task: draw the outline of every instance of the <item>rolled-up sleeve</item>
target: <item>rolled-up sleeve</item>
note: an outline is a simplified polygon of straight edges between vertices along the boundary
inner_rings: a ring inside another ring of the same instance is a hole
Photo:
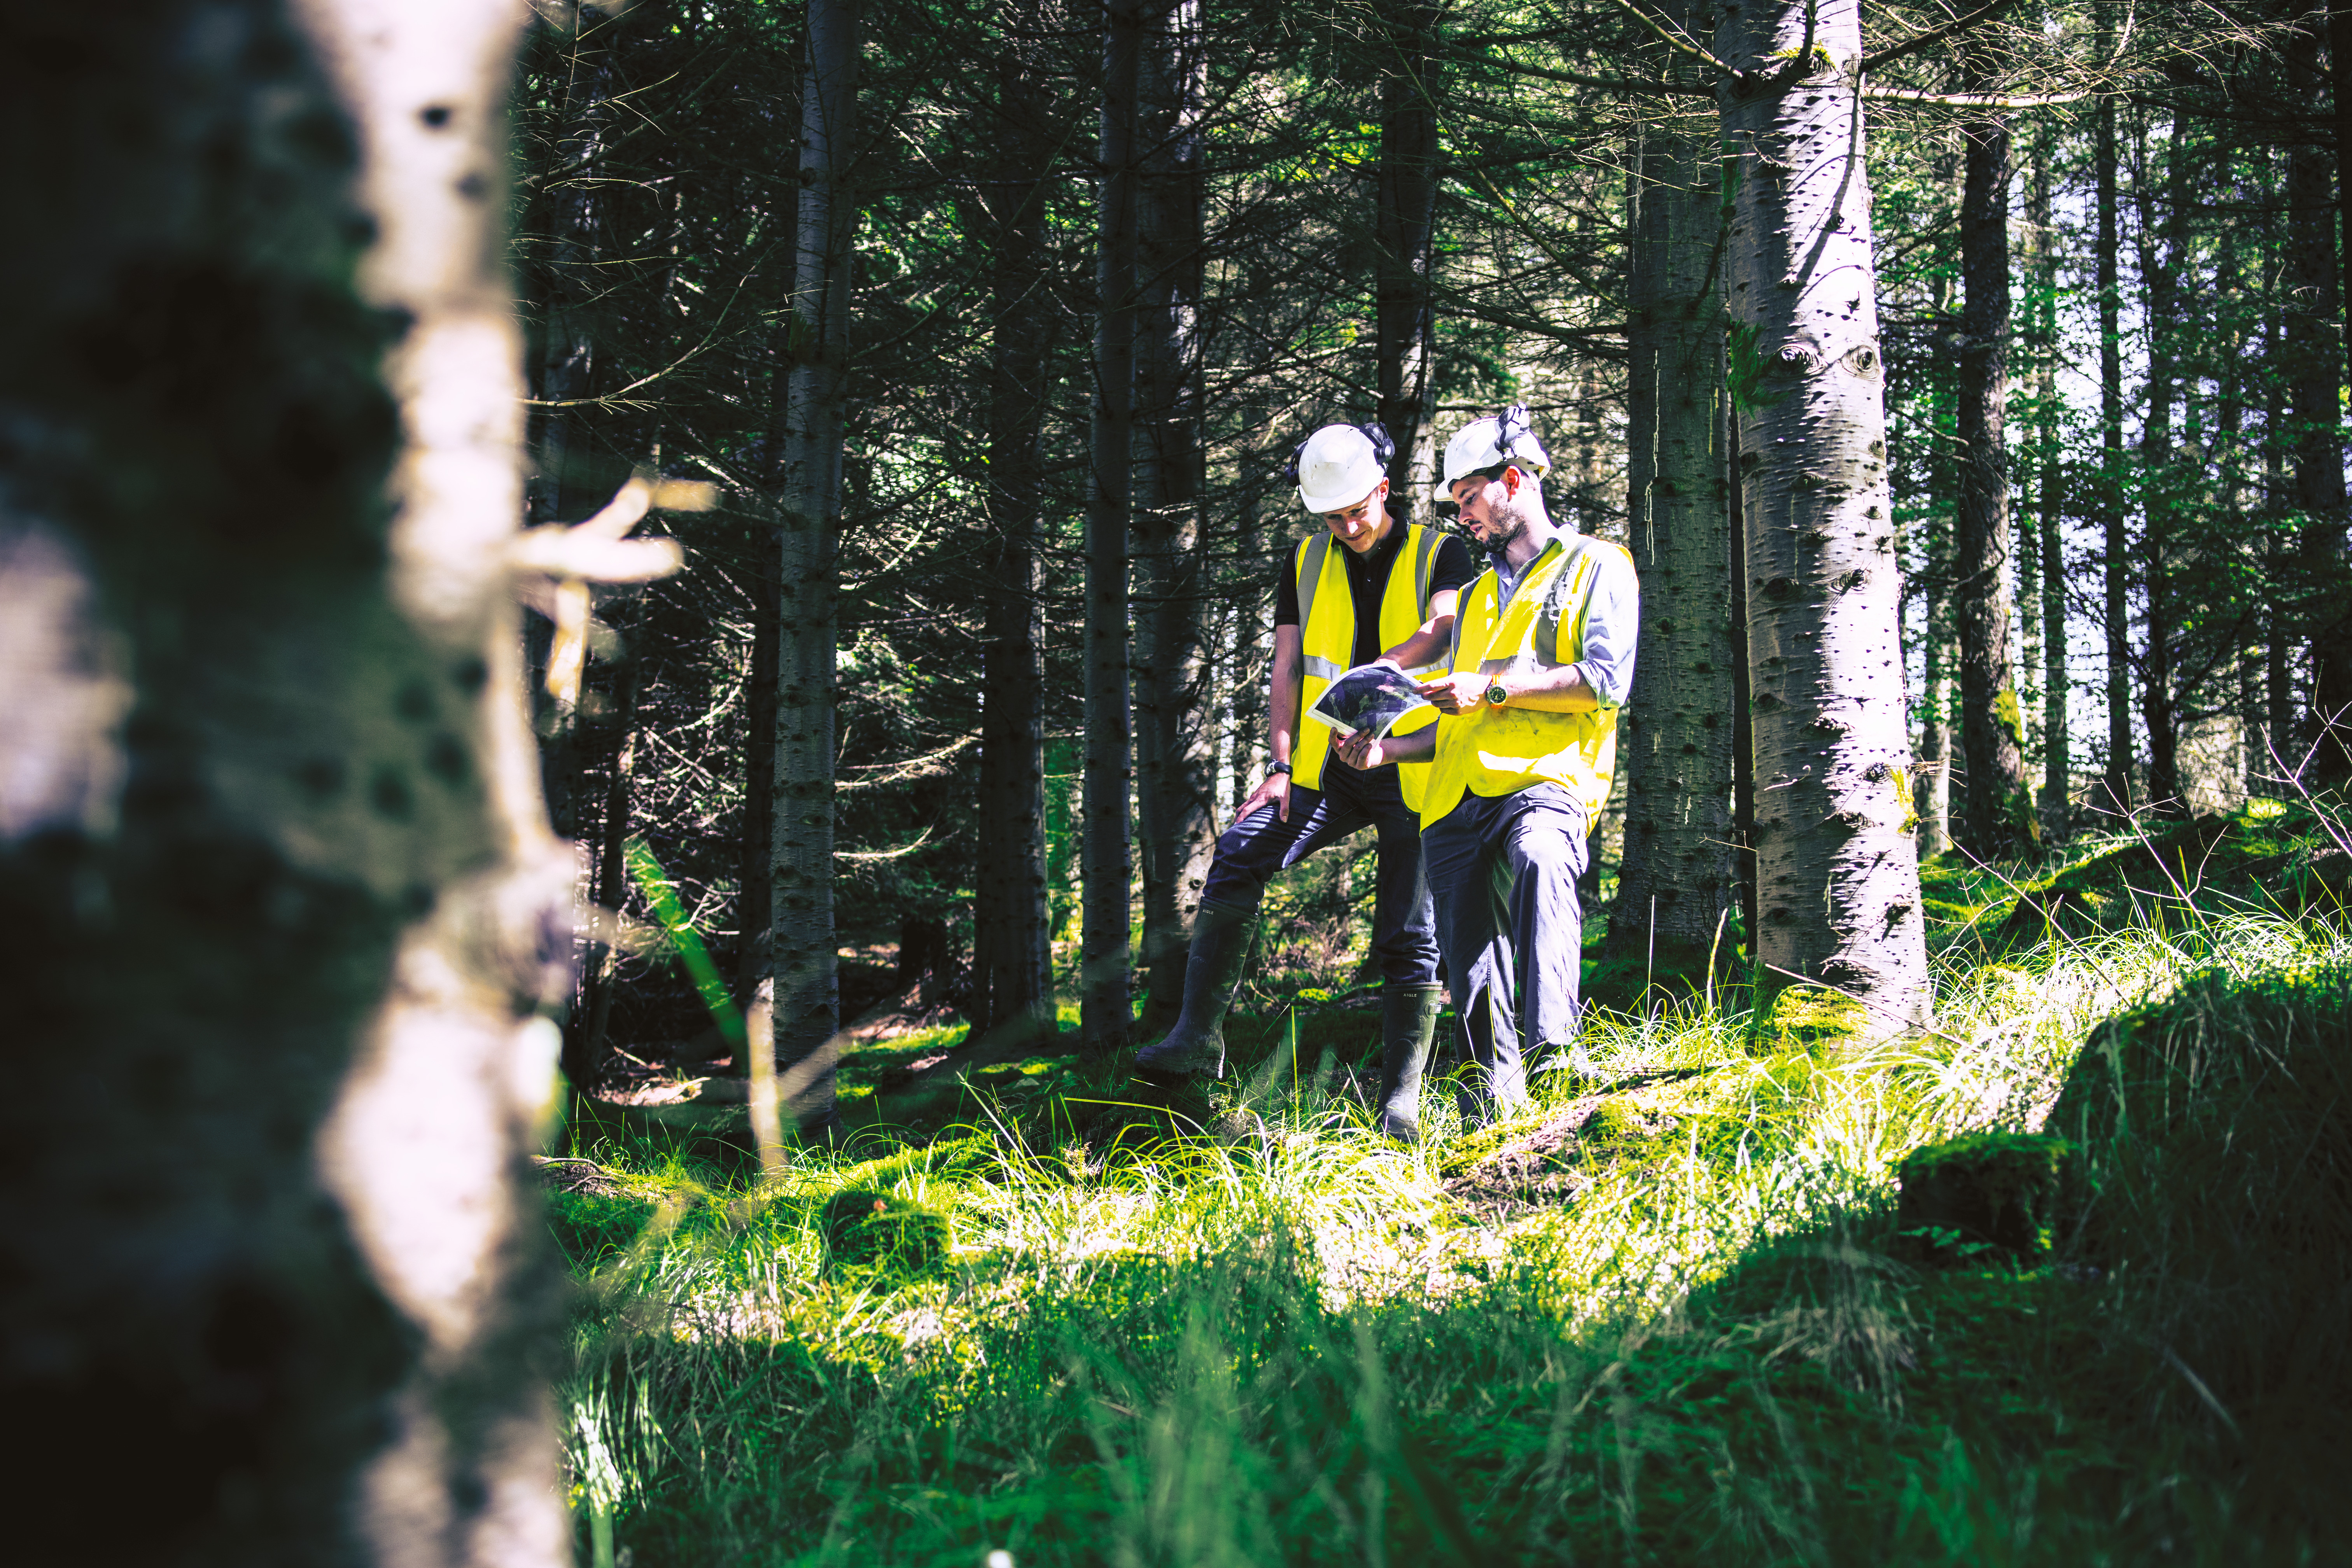
[[[1547,605],[1546,623],[1553,644],[1552,661],[1575,663],[1603,710],[1622,708],[1632,689],[1641,608],[1638,579],[1630,555],[1619,547],[1598,545],[1598,572],[1586,614],[1582,644],[1570,659],[1563,659],[1557,631],[1563,619],[1573,624],[1574,605]],[[1556,581],[1555,592],[1565,592],[1575,574],[1563,572]]]

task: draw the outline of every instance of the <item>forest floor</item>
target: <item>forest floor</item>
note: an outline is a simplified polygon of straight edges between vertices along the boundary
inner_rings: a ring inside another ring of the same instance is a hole
[[[1050,1044],[943,1076],[959,1030],[864,1045],[841,1066],[854,1136],[762,1183],[723,1110],[602,1108],[548,1169],[554,1228],[573,1269],[572,1366],[561,1389],[583,1561],[617,1564],[1147,1564],[2313,1563],[2350,1562],[2352,1310],[2352,925],[2343,915],[2347,838],[2329,812],[2259,801],[2239,814],[2085,847],[2040,868],[1927,869],[1937,956],[1938,1033],[1838,1057],[1744,1011],[1738,992],[1596,974],[1591,1077],[1538,1072],[1536,1109],[1505,1125],[1472,1130],[1436,1085],[1423,1143],[1401,1148],[1372,1132],[1360,1070],[1378,1017],[1316,996],[1234,1021],[1234,1085],[1261,1120],[1222,1140],[1122,1107],[1124,1072]],[[1937,1229],[1897,1207],[1905,1157],[1963,1134],[2064,1161],[2021,1240]]]

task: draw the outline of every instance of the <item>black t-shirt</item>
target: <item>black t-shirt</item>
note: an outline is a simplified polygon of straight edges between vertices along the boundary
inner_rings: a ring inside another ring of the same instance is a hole
[[[1350,666],[1369,665],[1385,650],[1380,635],[1380,616],[1391,570],[1402,557],[1408,527],[1399,521],[1381,541],[1360,555],[1334,539],[1330,547],[1345,563],[1354,611],[1354,647]],[[1430,593],[1462,589],[1475,578],[1478,571],[1464,541],[1449,533],[1439,542],[1432,564]],[[1299,601],[1296,574],[1297,552],[1295,545],[1285,556],[1277,576],[1275,626],[1299,626]]]

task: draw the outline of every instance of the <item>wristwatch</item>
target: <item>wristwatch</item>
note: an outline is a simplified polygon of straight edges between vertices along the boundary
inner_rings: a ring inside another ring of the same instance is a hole
[[[1499,707],[1505,704],[1507,692],[1498,679],[1493,679],[1484,692],[1484,700],[1491,706]]]
[[[1278,761],[1268,763],[1267,773],[1269,777],[1276,774],[1290,775],[1293,772],[1292,763],[1285,761]]]

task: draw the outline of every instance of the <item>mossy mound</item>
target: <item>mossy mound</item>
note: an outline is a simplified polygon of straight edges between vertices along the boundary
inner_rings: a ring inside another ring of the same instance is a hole
[[[2050,1252],[2060,1218],[2063,1189],[2071,1146],[2062,1138],[2052,1135],[1989,1131],[1915,1149],[1901,1163],[1897,1232],[1914,1256],[1933,1262],[1956,1262],[1990,1249],[2022,1260],[2037,1259]]]
[[[935,1271],[945,1263],[952,1244],[952,1225],[945,1214],[902,1197],[868,1188],[852,1188],[835,1194],[824,1206],[820,1221],[829,1268],[884,1270],[902,1278],[917,1278]]]
[[[2109,1021],[2087,1042],[2046,1124],[2077,1151],[2067,1182],[2075,1252],[2139,1295],[2168,1352],[2196,1373],[2195,1397],[2231,1409],[2341,1400],[2352,1384],[2352,966],[2243,982],[2221,972],[2195,976],[2168,999]]]
[[[2112,842],[2019,882],[1971,866],[1959,855],[1940,857],[1920,867],[1924,908],[1948,936],[1996,952],[2039,942],[2053,934],[2081,937],[2130,921],[2234,906],[2294,915],[2344,910],[2352,900],[2352,863],[2319,809],[2307,803],[2255,799],[2238,810],[2169,824],[2152,822],[2130,840]]]

